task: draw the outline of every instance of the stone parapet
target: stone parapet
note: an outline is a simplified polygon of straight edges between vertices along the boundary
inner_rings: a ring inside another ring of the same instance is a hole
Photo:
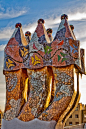
[[[45,122],[47,121],[41,121],[37,119],[37,118],[33,120],[28,122],[24,122],[16,118],[12,119],[14,120],[8,121],[7,121],[3,119],[2,122],[2,128],[0,129],[55,129],[56,121],[51,121]]]

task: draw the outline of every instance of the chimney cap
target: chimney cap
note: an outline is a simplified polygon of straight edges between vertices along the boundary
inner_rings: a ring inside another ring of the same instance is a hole
[[[68,19],[68,16],[66,14],[62,14],[61,16],[61,20],[64,19]]]
[[[71,30],[74,30],[74,26],[72,25],[70,25]]]
[[[38,22],[39,23],[43,23],[44,25],[45,21],[43,19],[39,19]]]
[[[31,32],[30,31],[26,31],[25,34],[25,36],[31,36]]]
[[[16,23],[15,28],[21,28],[22,26],[22,24],[20,23]]]
[[[47,33],[52,33],[53,32],[51,28],[48,28],[47,31]]]

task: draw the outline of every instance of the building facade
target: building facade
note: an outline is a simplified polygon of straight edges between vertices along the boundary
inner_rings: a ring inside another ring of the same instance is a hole
[[[67,121],[66,120],[65,126],[70,126],[79,124],[86,123],[86,108],[84,104],[79,103],[75,110],[71,115]]]
[[[86,123],[86,106],[85,104],[85,108],[82,112],[82,117],[83,123]]]

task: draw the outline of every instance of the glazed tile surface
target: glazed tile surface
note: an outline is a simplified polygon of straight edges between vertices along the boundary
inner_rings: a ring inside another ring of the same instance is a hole
[[[70,66],[62,68],[53,68],[53,70],[56,87],[54,98],[50,105],[38,118],[41,120],[47,121],[54,120],[58,121],[60,115],[62,114],[69,104],[71,100],[71,98],[73,94],[74,90],[73,88],[74,84],[73,71],[73,65]]]
[[[81,70],[82,68],[80,64],[81,60],[80,55],[79,41],[74,39],[73,32],[70,28],[67,19],[62,19],[62,20],[57,31],[55,38],[54,38],[51,42],[49,36],[47,33],[43,23],[38,23],[38,25],[30,41],[29,40],[29,44],[25,46],[24,40],[25,40],[22,33],[22,28],[16,28],[12,37],[9,41],[5,49],[5,55],[4,66],[4,70],[10,71],[11,70],[17,70],[23,68],[27,68],[32,69],[41,68],[45,66],[53,66],[57,67],[66,66],[73,64],[77,65]],[[20,37],[22,36],[23,38]]]
[[[84,75],[85,71],[85,67],[84,60],[85,54],[84,49],[80,49],[80,43],[75,37],[73,30],[74,26],[69,26],[68,20],[68,16],[64,14],[61,17],[61,22],[59,26],[56,34],[54,38],[52,36],[52,29],[48,28],[47,32],[44,25],[44,21],[43,19],[39,19],[38,21],[38,25],[31,39],[31,34],[28,30],[24,36],[21,23],[17,23],[15,27],[16,27],[14,32],[11,38],[5,48],[4,53],[4,67],[3,71],[6,79],[6,102],[4,114],[4,118],[7,122],[15,118],[17,118],[22,121],[27,122],[37,118],[40,120],[47,121],[55,120],[57,123],[59,120],[60,116],[62,116],[61,119],[62,120],[71,108],[74,103],[74,102],[76,95],[78,96],[78,92],[77,90],[75,94],[74,83],[74,74],[78,75],[77,76],[77,89],[79,89],[78,84],[79,73]],[[77,101],[80,101],[78,99],[79,97],[77,97]],[[71,103],[71,106],[68,105]]]
[[[47,102],[49,106],[49,103],[50,101],[51,100],[46,98],[50,96],[47,94],[51,94],[49,90],[51,87],[49,85],[49,81],[50,79],[49,74],[47,70],[47,67],[44,68],[40,69],[39,71],[37,70],[29,70],[29,69],[27,70],[29,82],[30,90],[30,92],[28,100],[23,109],[22,109],[20,114],[18,118],[21,120],[26,121],[28,121],[34,119],[35,117],[37,118],[41,113],[43,111],[46,104]],[[48,102],[45,101],[49,101],[49,102]],[[25,120],[24,118],[25,116]]]

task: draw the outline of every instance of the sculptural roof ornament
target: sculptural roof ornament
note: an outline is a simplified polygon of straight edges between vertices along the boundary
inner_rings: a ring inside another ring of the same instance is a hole
[[[67,21],[68,17],[66,14],[62,14],[61,16],[61,20],[64,19],[66,19]]]
[[[26,31],[25,34],[25,36],[31,36],[31,32],[30,31]]]
[[[44,25],[45,21],[43,19],[39,19],[38,22],[39,23],[43,23]]]
[[[22,25],[21,23],[16,23],[15,28],[16,28],[20,27],[21,29]]]
[[[73,31],[74,30],[74,26],[72,25],[70,25],[71,30]]]
[[[53,32],[51,28],[48,28],[47,31],[47,33],[51,33],[52,35],[52,31]]]
[[[21,25],[21,23],[17,23],[16,26],[15,30],[5,49],[5,55],[4,66],[4,70],[15,70],[23,68],[27,68],[32,69],[40,68],[46,66],[52,66],[59,67],[66,66],[72,64],[74,64],[82,71],[82,67],[84,66],[80,65],[84,63],[84,56],[80,56],[80,46],[80,42],[77,40],[76,39],[73,31],[74,27],[73,25],[69,25],[68,21],[68,17],[66,14],[62,14],[64,15],[61,15],[61,21],[57,30],[56,34],[54,38],[50,39],[52,36],[52,29],[49,28],[47,31],[44,25],[44,23],[45,23],[43,19],[39,19],[38,22],[37,28],[36,29],[32,36],[32,38],[27,41],[25,40],[28,40],[24,38],[26,37],[31,37],[31,34],[28,30],[25,34],[25,37],[24,36]],[[11,63],[16,64],[9,67],[9,66],[7,65]],[[82,54],[81,55],[84,55],[83,51],[81,51]],[[83,57],[83,60],[81,60],[81,57]],[[83,74],[85,70],[85,68],[83,68],[83,69],[84,69]],[[10,63],[8,59],[12,60],[10,61]],[[80,62],[83,61],[83,63]]]
[[[46,30],[43,19],[38,19],[38,25],[31,38],[31,34],[28,30],[24,36],[21,23],[17,23],[15,26],[15,30],[12,36],[6,46],[4,52],[4,72],[6,79],[6,103],[4,115],[4,120],[3,127],[5,128],[9,128],[17,122],[15,129],[21,128],[28,127],[34,128],[34,125],[36,125],[35,129],[40,129],[43,124],[42,129],[47,128],[45,129],[52,128],[50,123],[50,126],[48,123],[54,120],[54,124],[53,129],[56,128],[62,127],[64,125],[64,122],[73,110],[77,105],[79,101],[80,96],[79,93],[79,74],[85,74],[85,70],[84,55],[85,57],[84,49],[80,49],[80,42],[76,39],[73,31],[74,27],[73,26],[69,26],[68,20],[68,16],[64,13],[61,17],[61,22],[58,28],[55,36],[53,40],[52,33],[52,29],[50,28]],[[75,88],[76,83],[75,78],[77,81],[77,90],[73,88]],[[28,122],[28,121],[32,123],[33,127],[31,127],[31,123],[25,123]],[[63,124],[62,126],[61,126],[60,122],[61,123]],[[46,122],[48,126],[46,126]],[[36,121],[34,120],[39,119]]]

